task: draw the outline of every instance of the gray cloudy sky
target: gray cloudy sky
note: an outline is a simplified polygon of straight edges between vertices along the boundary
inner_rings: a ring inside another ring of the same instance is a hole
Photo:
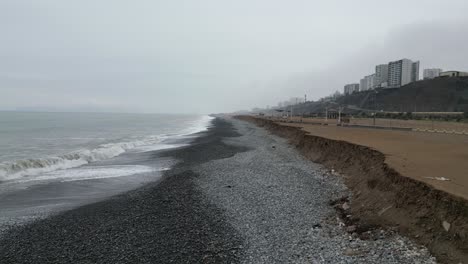
[[[275,104],[290,97],[307,95],[311,99],[317,99],[342,89],[344,83],[357,82],[363,76],[371,73],[375,65],[404,57],[421,60],[421,68],[433,67],[468,70],[468,0],[394,0],[390,1],[364,0],[238,0],[234,1],[220,0],[138,0],[0,0],[0,110],[25,109],[72,111],[179,112],[224,112]]]

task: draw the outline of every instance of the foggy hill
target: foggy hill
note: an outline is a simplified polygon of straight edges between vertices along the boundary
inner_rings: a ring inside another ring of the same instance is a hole
[[[468,112],[468,77],[459,77],[457,78],[438,78],[430,80],[423,80],[397,88],[379,89],[359,92],[333,99],[327,99],[316,102],[309,102],[294,107],[296,113],[318,113],[323,112],[326,107],[331,108],[337,108],[340,106],[346,106],[345,112],[354,112],[360,109],[396,112]]]

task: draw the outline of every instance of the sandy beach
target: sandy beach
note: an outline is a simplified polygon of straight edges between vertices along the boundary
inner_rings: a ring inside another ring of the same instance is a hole
[[[327,169],[306,159],[283,139],[245,121],[215,119],[214,126],[188,146],[157,154],[158,158],[164,156],[176,158],[180,162],[171,170],[166,172],[162,180],[100,202],[73,209],[8,231],[0,238],[0,262],[11,263],[281,263],[434,263],[435,259],[428,253],[427,249],[390,230],[370,229],[363,231],[353,231],[344,223],[332,202],[350,193],[341,179],[329,173]]]
[[[358,128],[348,127],[340,127],[332,125],[326,126],[308,124],[288,123],[280,123],[284,125],[301,128],[312,135],[336,140],[340,140],[371,148],[385,154],[387,163],[393,168],[403,175],[427,183],[436,188],[445,191],[454,195],[468,199],[468,135],[463,135],[404,131]],[[447,180],[439,180],[443,178]]]

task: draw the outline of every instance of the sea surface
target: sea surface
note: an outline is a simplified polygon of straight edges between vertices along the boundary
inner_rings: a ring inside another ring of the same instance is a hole
[[[206,130],[211,124],[212,117],[199,115],[143,114],[89,113],[50,113],[28,112],[0,112],[0,232],[2,223],[14,224],[42,215],[88,203],[136,188],[149,182],[158,180],[163,172],[171,167],[176,162],[168,158],[158,158],[157,153],[167,149],[176,148],[190,143],[198,133]]]
[[[181,115],[88,113],[40,113],[18,112],[0,112],[0,182],[7,181],[32,181],[44,178],[44,177],[70,179],[74,177],[65,169],[77,167],[99,161],[107,160],[127,152],[143,152],[174,147],[168,141],[205,130],[211,118],[207,116]],[[103,174],[112,174],[112,170]],[[96,173],[95,177],[100,177],[100,173]]]

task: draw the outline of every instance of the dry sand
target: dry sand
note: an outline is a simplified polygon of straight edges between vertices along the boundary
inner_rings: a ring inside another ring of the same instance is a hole
[[[418,129],[441,130],[461,132],[468,132],[468,123],[463,122],[459,122],[430,120],[409,120],[395,119],[377,118],[375,121],[376,126],[386,127],[409,128]],[[331,125],[337,125],[337,119],[331,119],[326,120],[323,118],[310,118],[294,117],[293,120],[298,122],[311,123],[327,123]],[[374,121],[373,118],[354,118],[354,117],[349,120],[349,124],[366,126],[370,126],[374,125]]]
[[[431,133],[399,131],[371,129],[365,128],[355,128],[292,123],[281,123],[279,124],[290,126],[301,127],[310,134],[335,140],[341,140],[360,145],[369,147],[385,154],[386,158],[386,163],[397,171],[402,175],[427,183],[436,188],[445,191],[454,195],[468,199],[468,136],[464,135],[441,134]],[[449,179],[448,181],[435,180],[441,177]]]

